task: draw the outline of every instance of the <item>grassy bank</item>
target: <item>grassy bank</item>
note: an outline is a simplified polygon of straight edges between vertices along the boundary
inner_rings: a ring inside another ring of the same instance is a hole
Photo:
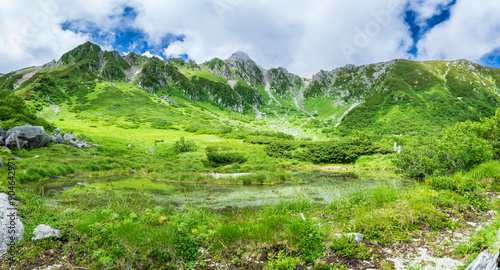
[[[405,243],[411,243],[416,237],[431,240],[437,233],[448,230],[463,231],[470,227],[467,222],[478,221],[482,213],[498,207],[497,199],[487,198],[486,192],[496,192],[500,175],[500,163],[495,161],[483,164],[466,173],[457,173],[453,176],[433,178],[401,188],[393,185],[386,185],[370,190],[356,185],[356,191],[347,196],[342,192],[349,187],[339,187],[332,202],[326,205],[312,204],[307,189],[291,198],[283,198],[277,203],[253,208],[214,210],[187,204],[179,208],[140,189],[125,193],[110,185],[101,192],[79,192],[67,194],[47,194],[28,186],[20,186],[18,190],[19,211],[26,228],[24,240],[18,244],[19,251],[12,266],[18,269],[23,269],[60,263],[92,269],[103,268],[132,269],[176,269],[181,268],[216,269],[215,264],[231,268],[254,269],[289,269],[294,265],[301,267],[311,266],[315,269],[342,269],[362,266],[365,260],[378,269],[390,269],[389,255],[384,250]],[[469,241],[443,251],[442,256],[452,256],[465,262],[469,261],[490,242],[489,232],[496,230],[500,223],[496,219],[484,231],[474,234]],[[31,242],[33,228],[42,223],[62,229],[63,238]],[[364,234],[365,239],[360,245],[345,239],[338,240],[332,235],[343,232],[355,232]]]

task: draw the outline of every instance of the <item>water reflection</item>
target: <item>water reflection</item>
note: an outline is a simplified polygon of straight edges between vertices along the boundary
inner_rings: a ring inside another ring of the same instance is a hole
[[[276,202],[282,199],[289,199],[299,196],[316,203],[328,203],[340,196],[345,196],[350,193],[373,188],[388,184],[402,186],[407,183],[391,172],[341,172],[306,171],[293,173],[292,181],[283,182],[273,185],[225,185],[203,184],[190,184],[174,182],[157,181],[145,178],[136,178],[119,176],[95,178],[87,177],[80,177],[53,179],[42,182],[42,187],[45,191],[64,195],[74,192],[89,190],[97,192],[109,189],[111,184],[114,189],[123,192],[132,192],[143,191],[154,196],[159,200],[167,200],[176,205],[182,205],[186,203],[217,209],[236,207],[249,207]]]

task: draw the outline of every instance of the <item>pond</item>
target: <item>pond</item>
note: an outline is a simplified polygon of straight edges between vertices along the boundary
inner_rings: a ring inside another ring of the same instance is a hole
[[[281,199],[291,199],[299,196],[316,203],[328,203],[340,196],[345,196],[351,193],[371,189],[383,185],[394,185],[403,187],[410,182],[401,178],[392,172],[381,171],[336,172],[314,171],[293,172],[291,181],[280,182],[272,185],[234,185],[183,183],[152,180],[148,178],[140,178],[128,176],[91,177],[79,176],[46,180],[39,183],[46,192],[57,193],[59,197],[73,193],[94,192],[100,192],[112,189],[124,192],[143,192],[153,195],[155,199],[166,200],[175,205],[182,205],[188,203],[197,206],[203,206],[214,209],[258,206],[264,204],[277,202]]]

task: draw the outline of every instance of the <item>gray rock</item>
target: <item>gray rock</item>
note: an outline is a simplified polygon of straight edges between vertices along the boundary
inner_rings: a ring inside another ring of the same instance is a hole
[[[128,144],[127,147],[133,147],[133,145],[132,144]]]
[[[61,132],[59,127],[55,129],[54,128],[53,132],[58,133],[60,133]]]
[[[16,134],[20,144],[20,148],[26,147],[30,149],[48,146],[50,142],[50,137],[45,131],[43,127],[39,126],[18,126],[20,127],[15,127],[6,132],[6,136],[9,138],[12,134]]]
[[[464,270],[498,270],[497,262],[500,254],[498,250],[499,250],[500,246],[500,242],[498,241],[497,241],[489,248],[485,250],[476,257],[476,259]],[[500,229],[499,229],[496,236],[497,236],[497,240],[500,240]]]
[[[343,234],[337,234],[333,235],[337,238],[348,237],[354,237],[354,240],[358,243],[362,242],[364,240],[364,236],[362,234],[356,233],[345,233]]]
[[[4,193],[0,193],[0,256],[8,252],[8,245],[21,241],[24,233],[24,227],[21,221],[17,215],[17,212],[13,206],[9,203],[8,195]]]
[[[49,226],[44,224],[41,224],[34,229],[34,237],[32,237],[32,241],[39,241],[37,240],[53,237],[61,238],[60,231]]]
[[[64,141],[63,137],[59,134],[54,134],[56,135],[51,135],[50,138],[52,142],[56,144],[60,144],[64,142]]]
[[[68,134],[64,134],[63,139],[66,140],[71,141],[75,141],[77,140],[75,135],[67,133]]]
[[[0,136],[0,146],[4,146],[5,144],[5,138],[2,136]]]
[[[19,152],[21,149],[21,147],[20,142],[16,134],[14,133],[7,137],[7,138],[5,141],[5,146],[10,149],[17,149]]]
[[[494,249],[486,249],[476,257],[476,259],[464,270],[498,270],[497,261],[499,257],[499,252],[489,252],[493,250]],[[496,247],[497,251],[499,246],[500,248],[500,242],[495,242],[492,247]]]
[[[18,161],[23,160],[21,158],[17,157],[13,157],[12,160]]]
[[[3,160],[0,156],[0,168],[5,168],[5,165]]]
[[[11,150],[8,148],[4,146],[3,145],[1,149],[6,151],[10,153],[11,153]]]
[[[0,137],[6,137],[5,134],[6,136],[5,132],[1,126],[0,127]]]

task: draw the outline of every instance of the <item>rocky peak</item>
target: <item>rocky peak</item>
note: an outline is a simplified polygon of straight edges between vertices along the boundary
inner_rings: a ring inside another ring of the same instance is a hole
[[[251,58],[245,53],[241,51],[236,51],[238,52],[233,53],[229,59],[228,57],[228,61],[251,61]]]

